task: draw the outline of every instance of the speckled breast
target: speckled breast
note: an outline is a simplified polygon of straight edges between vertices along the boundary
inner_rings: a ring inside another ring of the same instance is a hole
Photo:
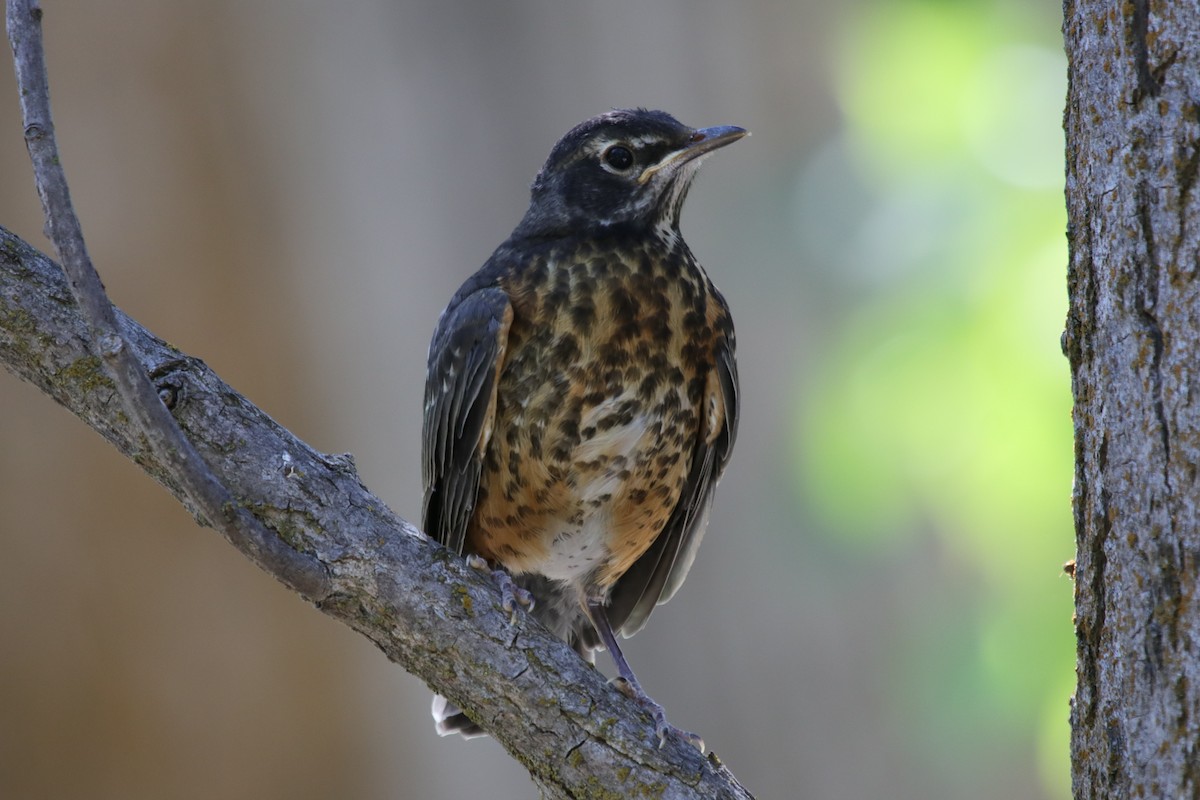
[[[516,573],[535,572],[592,590],[608,588],[645,550],[662,529],[680,497],[695,448],[706,378],[712,368],[714,300],[705,276],[681,244],[667,257],[648,246],[624,254],[598,248],[566,259],[552,252],[514,277],[506,288],[515,308],[498,386],[495,424],[484,462],[478,501],[468,535],[475,550]]]

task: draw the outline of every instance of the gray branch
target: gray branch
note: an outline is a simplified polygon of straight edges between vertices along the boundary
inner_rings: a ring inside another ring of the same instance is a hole
[[[360,483],[350,457],[321,455],[282,427],[226,384],[202,362],[171,347],[110,304],[87,257],[54,150],[48,108],[24,97],[27,142],[36,167],[50,234],[71,272],[70,282],[55,263],[0,226],[0,360],[10,372],[34,384],[93,428],[175,495],[205,525],[214,525],[268,573],[305,596],[319,609],[367,636],[389,657],[461,707],[526,767],[545,798],[633,797],[741,799],[752,797],[711,753],[706,758],[685,742],[671,739],[660,749],[651,719],[564,644],[524,614],[511,621],[493,584],[398,517]],[[29,56],[30,27],[41,15],[22,0],[8,0],[8,22],[21,85],[48,97],[40,51]]]

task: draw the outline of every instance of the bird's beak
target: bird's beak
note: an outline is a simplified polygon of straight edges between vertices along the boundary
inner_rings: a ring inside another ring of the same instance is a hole
[[[644,184],[660,171],[666,170],[670,171],[685,163],[702,157],[717,149],[732,143],[751,134],[746,129],[735,126],[717,126],[695,130],[687,144],[682,148],[670,153],[658,163],[646,169],[638,179],[638,184]]]

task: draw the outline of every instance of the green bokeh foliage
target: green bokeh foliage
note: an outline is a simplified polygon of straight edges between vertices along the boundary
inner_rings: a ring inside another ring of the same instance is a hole
[[[1061,112],[1066,70],[1053,9],[996,0],[976,3],[896,2],[876,6],[848,21],[831,73],[845,122],[838,148],[846,177],[867,199],[845,243],[837,267],[857,298],[837,324],[801,409],[797,440],[805,498],[845,548],[891,549],[932,535],[945,555],[947,583],[914,602],[914,625],[898,638],[880,677],[893,691],[895,713],[911,736],[904,744],[947,770],[980,768],[997,748],[1026,753],[1040,771],[1047,796],[1068,796],[1067,699],[1073,676],[1071,589],[1060,565],[1074,553],[1069,500],[1072,463],[1068,366],[1058,347],[1066,305]]]

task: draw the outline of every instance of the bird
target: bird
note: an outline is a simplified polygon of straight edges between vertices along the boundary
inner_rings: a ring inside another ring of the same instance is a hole
[[[734,331],[729,306],[681,237],[680,213],[702,159],[749,134],[736,125],[692,129],[664,111],[639,108],[612,110],[576,125],[558,141],[531,185],[529,209],[511,234],[456,292],[438,319],[428,354],[422,434],[423,529],[431,538],[498,578],[508,612],[523,607],[593,665],[595,650],[608,649],[617,671],[616,685],[650,712],[660,745],[674,732],[704,751],[703,739],[668,723],[664,709],[644,691],[616,642],[641,630],[655,606],[672,598],[689,572],[707,524],[715,486],[724,471],[736,439],[739,403]],[[478,724],[445,697],[434,696],[433,713],[439,735],[484,736]]]

